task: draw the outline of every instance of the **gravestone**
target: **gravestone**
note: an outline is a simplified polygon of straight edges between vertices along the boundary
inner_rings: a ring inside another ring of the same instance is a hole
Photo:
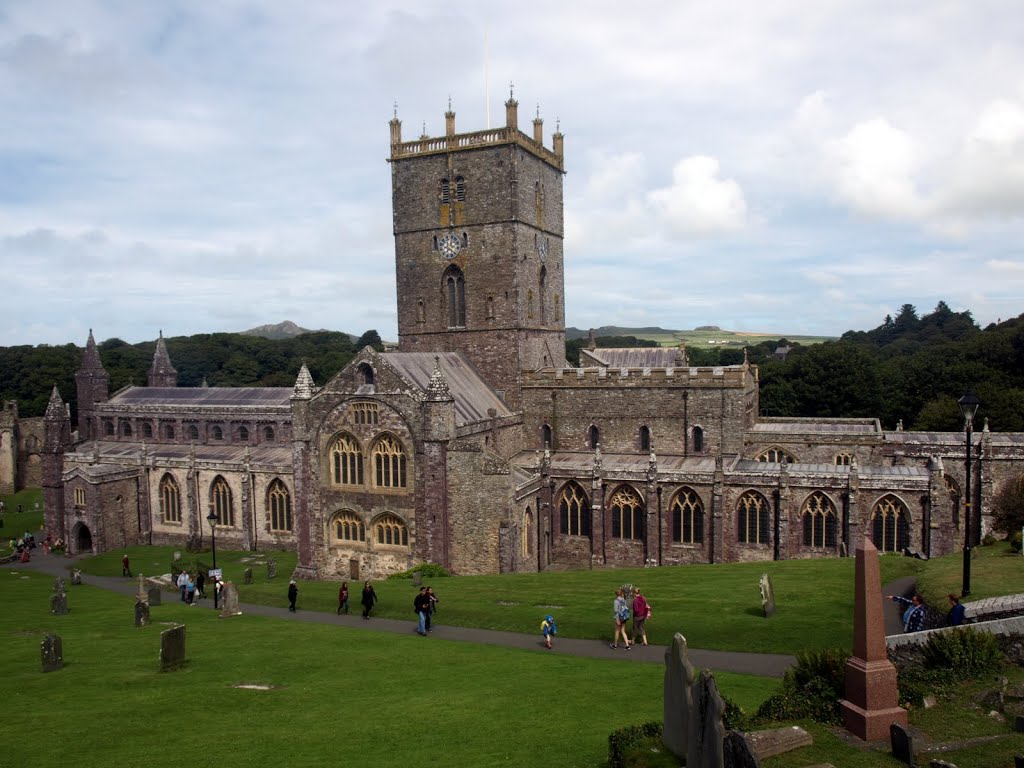
[[[776,607],[773,586],[768,573],[763,573],[760,580],[760,587],[762,602],[762,606],[765,618],[772,616],[776,612]]]
[[[890,736],[892,753],[893,757],[909,766],[914,766],[913,758],[914,754],[913,743],[913,738],[904,727],[897,723],[890,724]]]
[[[151,624],[150,619],[149,604],[144,600],[137,600],[134,607],[134,623],[136,627],[143,627]]]
[[[760,768],[760,761],[743,734],[737,731],[730,731],[725,737],[723,745],[723,768]]]
[[[688,727],[692,709],[691,688],[696,677],[696,671],[688,659],[686,638],[681,634],[675,632],[671,646],[665,652],[665,667],[663,693],[663,745],[679,759],[685,759],[687,752]]]
[[[747,742],[760,761],[777,755],[813,744],[813,737],[805,730],[797,726],[755,731],[745,734]]]
[[[714,677],[709,670],[702,670],[691,688],[692,708],[689,721],[686,768],[722,768],[724,760],[723,746],[726,733],[722,720],[725,709],[724,703],[718,691]]]
[[[242,614],[239,605],[239,597],[236,585],[231,582],[224,582],[222,588],[220,598],[221,611],[219,616],[223,618]]]
[[[185,625],[180,625],[160,633],[160,671],[169,671],[185,663]]]
[[[415,571],[412,576],[413,586],[419,588],[422,584],[422,573],[418,571]]]
[[[54,581],[53,586],[53,592],[57,593],[61,593],[66,592],[65,580],[61,577],[57,577]]]
[[[277,564],[275,559],[272,558],[267,560],[267,578],[272,579],[276,578],[277,574]]]
[[[52,595],[50,601],[51,613],[55,615],[67,615],[69,611],[66,592],[59,592]]]
[[[253,578],[252,569],[253,568],[249,567],[245,569],[243,579],[244,584],[248,585],[253,583]]]
[[[82,575],[80,569],[73,569],[71,575],[71,585],[82,585]]]
[[[147,601],[150,606],[158,606],[162,605],[162,595],[161,588],[157,585],[150,585],[147,590]]]
[[[41,650],[42,672],[47,672],[56,671],[62,669],[63,664],[62,640],[58,635],[52,634],[47,634],[41,643]]]

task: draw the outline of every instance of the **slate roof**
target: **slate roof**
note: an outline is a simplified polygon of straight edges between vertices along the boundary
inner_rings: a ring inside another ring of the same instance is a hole
[[[145,455],[142,443],[128,442],[87,441],[78,445],[66,455],[70,458],[84,461],[93,458],[98,447],[100,459],[130,463],[143,457],[150,458],[156,457],[158,464],[163,460],[189,460],[192,449],[191,444],[173,444],[145,443]],[[196,445],[194,449],[197,462],[228,463],[244,464],[246,445]],[[290,467],[292,463],[292,452],[290,444],[262,444],[249,447],[249,460],[252,465],[285,465]]]
[[[780,422],[782,421],[759,422],[752,426],[749,431],[757,433],[781,433],[785,434],[802,433],[860,434],[880,434],[876,421],[871,420],[827,421],[829,420],[817,421],[809,420],[804,421]]]
[[[678,455],[656,455],[658,472],[702,472],[713,473],[715,469],[715,457],[706,455],[685,457]],[[551,457],[552,471],[557,474],[569,473],[587,475],[593,470],[594,452],[552,452]],[[646,471],[649,465],[649,455],[602,453],[602,470],[606,473]],[[524,451],[513,458],[513,464],[522,467],[535,467],[539,459],[535,451]]]
[[[586,365],[582,355],[593,359],[594,364],[612,368],[676,368],[685,367],[683,358],[678,347],[664,347],[640,348],[611,348],[581,349],[581,365]]]
[[[290,401],[293,391],[292,387],[130,387],[115,394],[107,402],[112,405],[169,406],[173,407],[186,406],[209,407],[247,407],[290,406]]]
[[[862,476],[917,477],[928,477],[930,471],[924,467],[908,466],[858,465],[858,473]],[[836,465],[832,463],[789,463],[786,470],[793,475],[806,474],[823,474],[827,473],[848,475],[852,467],[844,465]],[[731,471],[740,473],[766,471],[778,472],[782,464],[755,461],[751,459],[740,459],[731,467]]]
[[[428,391],[436,360],[442,374],[446,380],[451,394],[455,402],[456,424],[461,425],[489,418],[487,409],[494,408],[497,417],[511,416],[512,412],[461,353],[455,352],[388,352],[379,358],[413,383],[416,387],[424,392]]]

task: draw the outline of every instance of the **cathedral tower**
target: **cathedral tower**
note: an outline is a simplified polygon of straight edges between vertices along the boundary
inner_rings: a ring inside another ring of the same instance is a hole
[[[90,329],[86,348],[83,354],[81,366],[75,375],[77,394],[77,426],[80,440],[96,439],[101,435],[94,433],[93,414],[93,404],[106,401],[109,396],[109,375],[103,367],[93,335],[92,329]]]
[[[461,351],[512,408],[520,407],[520,371],[565,364],[563,249],[563,136],[555,131],[552,150],[543,147],[543,120],[534,119],[532,137],[518,130],[518,104],[511,96],[506,105],[506,126],[461,135],[455,131],[455,113],[448,107],[445,136],[403,142],[398,117],[390,120],[392,185],[398,304],[399,352]]]

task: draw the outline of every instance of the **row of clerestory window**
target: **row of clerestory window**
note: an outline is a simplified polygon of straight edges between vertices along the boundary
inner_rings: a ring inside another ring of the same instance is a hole
[[[652,434],[650,428],[646,425],[641,425],[637,432],[637,446],[640,451],[650,451],[652,446]],[[704,430],[700,427],[696,426],[691,429],[692,450],[697,453],[704,452]],[[601,443],[601,432],[598,426],[592,424],[587,431],[587,443],[589,448],[596,449]],[[554,429],[548,424],[543,424],[541,434],[542,445],[547,448],[554,448]]]
[[[294,525],[291,496],[285,483],[279,478],[275,478],[268,486],[264,500],[268,531],[274,532],[292,533]],[[210,484],[208,495],[208,510],[216,517],[216,526],[227,527],[236,527],[236,515],[231,488],[223,476],[217,476]],[[159,482],[159,507],[161,519],[166,523],[182,523],[182,506],[180,489],[177,480],[168,472]]]
[[[119,435],[125,438],[133,438],[136,433],[130,420],[121,420],[118,429],[113,420],[104,420],[103,425],[104,436],[115,437]],[[197,442],[200,438],[200,427],[195,424],[186,424],[181,428],[184,439]],[[165,423],[159,426],[159,437],[166,440],[175,440],[177,434],[175,424]],[[235,428],[233,441],[245,443],[250,440],[251,432],[249,426],[240,425]],[[152,439],[156,433],[153,424],[147,420],[138,425],[139,437],[143,439]],[[263,442],[274,442],[276,438],[275,428],[271,425],[264,425],[258,432]],[[209,427],[209,439],[215,441],[224,441],[226,433],[224,427],[216,424]]]

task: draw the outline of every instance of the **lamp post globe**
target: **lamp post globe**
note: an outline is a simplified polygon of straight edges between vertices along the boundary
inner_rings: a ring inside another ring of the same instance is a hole
[[[212,551],[213,569],[217,570],[216,550],[215,535],[218,518],[216,514],[211,511],[206,518],[210,525],[211,529],[211,545]],[[214,596],[214,605],[215,609],[219,607],[218,603],[219,591],[219,579],[216,579],[213,586]]]
[[[967,597],[970,593],[971,550],[973,535],[972,504],[973,500],[972,489],[972,445],[973,421],[980,404],[980,400],[971,390],[967,390],[963,396],[957,402],[964,420],[965,438],[965,489],[964,522],[963,578],[962,591],[962,597]]]

